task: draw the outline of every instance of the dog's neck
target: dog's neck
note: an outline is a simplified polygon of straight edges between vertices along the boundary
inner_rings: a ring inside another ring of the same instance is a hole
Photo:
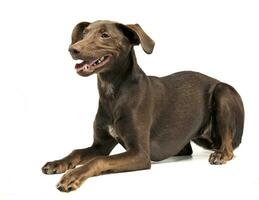
[[[119,91],[121,84],[130,78],[134,78],[138,73],[140,69],[137,63],[135,53],[133,48],[131,51],[125,59],[121,62],[115,66],[113,66],[111,70],[101,73],[97,75],[98,81],[98,85],[99,93],[100,97],[106,97],[113,98],[115,97],[117,92]]]

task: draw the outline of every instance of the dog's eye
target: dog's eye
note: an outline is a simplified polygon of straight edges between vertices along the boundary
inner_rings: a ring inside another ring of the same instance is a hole
[[[110,37],[108,33],[105,32],[101,34],[101,37],[104,38],[109,38]]]

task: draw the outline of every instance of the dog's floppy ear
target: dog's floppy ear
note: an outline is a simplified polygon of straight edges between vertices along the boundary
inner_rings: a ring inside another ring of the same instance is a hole
[[[72,34],[72,40],[71,44],[73,44],[82,39],[83,37],[83,32],[86,27],[91,23],[88,22],[81,22],[77,24],[74,28]]]
[[[141,45],[143,49],[147,54],[151,54],[153,51],[155,43],[144,31],[140,26],[139,24],[128,24],[130,25],[117,24],[119,28],[129,40],[133,45],[137,45],[141,44]]]

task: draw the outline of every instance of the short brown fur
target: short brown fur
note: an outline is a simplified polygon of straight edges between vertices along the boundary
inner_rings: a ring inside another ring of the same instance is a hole
[[[140,44],[146,53],[152,53],[154,46],[154,42],[143,30],[138,24],[132,25],[124,25],[116,22],[106,21],[97,21],[93,23],[82,22],[75,27],[72,34],[72,41],[69,50],[73,58],[84,60],[81,64],[76,65],[77,73],[82,76],[88,76],[96,72],[100,97],[98,109],[94,123],[94,140],[92,146],[84,149],[75,150],[63,159],[46,163],[41,170],[46,174],[66,173],[61,179],[57,186],[60,191],[68,192],[77,189],[87,178],[105,173],[120,172],[147,169],[151,168],[151,160],[160,161],[171,156],[192,155],[191,140],[205,148],[215,151],[209,158],[210,164],[222,164],[232,159],[234,149],[241,143],[244,121],[244,110],[241,98],[234,88],[229,85],[197,72],[186,71],[173,74],[160,78],[146,75],[138,65],[133,46]],[[108,155],[117,144],[121,144],[127,151],[116,155]]]

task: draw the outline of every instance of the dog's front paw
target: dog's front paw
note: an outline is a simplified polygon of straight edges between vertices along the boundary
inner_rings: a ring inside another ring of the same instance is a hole
[[[71,169],[75,167],[72,163],[64,161],[65,160],[56,160],[58,161],[48,162],[42,167],[42,172],[45,174],[57,174],[64,173],[66,170]]]
[[[80,187],[80,186],[87,178],[87,177],[83,170],[82,171],[80,167],[79,168],[73,169],[69,171],[64,175],[63,176],[60,181],[57,185],[57,189],[61,191],[62,192],[69,192],[75,190]]]

